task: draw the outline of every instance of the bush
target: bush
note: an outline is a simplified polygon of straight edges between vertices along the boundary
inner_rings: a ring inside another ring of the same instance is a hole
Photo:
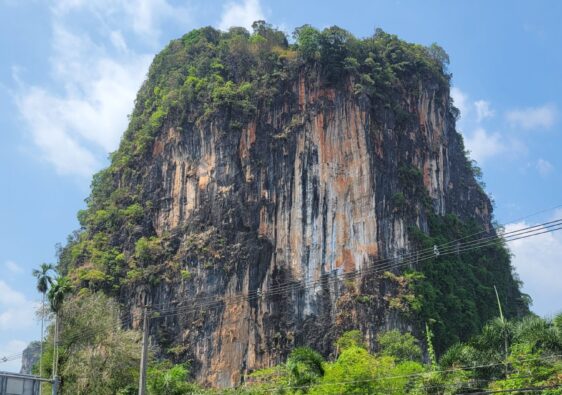
[[[135,244],[135,259],[143,265],[148,265],[153,263],[157,261],[162,256],[163,252],[162,241],[158,237],[152,236],[154,237],[141,237]]]
[[[393,357],[399,361],[404,361],[408,360],[415,361],[421,361],[422,352],[417,339],[413,337],[410,333],[401,333],[397,330],[392,330],[379,334],[377,339],[380,347],[380,354],[383,355]]]
[[[147,387],[151,395],[182,395],[201,392],[200,391],[197,386],[188,382],[189,372],[185,365],[174,365],[167,361],[152,364],[147,371]]]

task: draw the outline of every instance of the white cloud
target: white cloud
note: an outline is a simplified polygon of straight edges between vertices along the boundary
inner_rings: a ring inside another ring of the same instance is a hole
[[[453,99],[454,104],[460,111],[462,117],[466,118],[469,112],[470,108],[470,104],[468,100],[468,96],[462,91],[457,87],[452,87],[450,91],[451,96]]]
[[[167,0],[137,0],[133,1],[123,0],[123,5],[125,10],[132,19],[133,28],[136,33],[155,39],[159,38],[160,32],[159,24],[162,20],[166,20],[167,22],[182,23],[187,26],[190,20],[189,10],[185,7],[179,7],[170,5]]]
[[[483,128],[477,128],[470,136],[466,136],[465,139],[466,146],[470,153],[470,157],[480,163],[482,163],[487,159],[496,155],[502,153],[506,150],[506,146],[503,142],[502,136],[498,133],[489,133]]]
[[[479,100],[474,102],[474,106],[476,110],[476,116],[477,122],[480,122],[485,119],[493,116],[495,112],[493,111],[491,107],[490,102],[483,100]]]
[[[552,104],[547,104],[540,107],[529,107],[527,108],[514,110],[507,112],[506,117],[511,126],[527,130],[541,128],[550,128],[555,122],[557,118],[557,108]]]
[[[127,45],[125,40],[121,31],[117,30],[115,30],[110,32],[110,40],[114,47],[119,50],[123,52],[127,52]]]
[[[222,30],[227,30],[233,26],[240,26],[250,29],[253,22],[265,19],[259,0],[243,0],[242,4],[233,2],[229,3],[224,6],[222,15],[218,26]]]
[[[191,15],[187,6],[175,6],[171,4],[166,0],[59,0],[54,3],[52,10],[55,16],[59,18],[76,11],[86,11],[90,14],[99,19],[102,25],[108,23],[112,25],[122,26],[130,30],[148,40],[155,45],[161,34],[160,26],[164,20],[168,23],[180,24],[187,25],[191,24]]]
[[[53,165],[59,174],[71,174],[89,177],[100,165],[98,158],[105,158],[108,152],[116,149],[120,138],[127,125],[127,114],[131,113],[136,93],[144,78],[152,56],[128,52],[125,39],[120,31],[114,29],[106,31],[109,42],[119,51],[118,55],[110,55],[110,48],[93,42],[90,36],[77,33],[69,28],[65,16],[78,6],[92,7],[105,1],[84,2],[80,0],[66,0],[60,2],[53,13],[53,35],[51,64],[54,81],[61,87],[61,92],[54,92],[40,86],[28,86],[20,82],[20,90],[16,95],[16,103],[22,118],[28,128],[30,139],[38,149],[40,158]],[[106,13],[111,13],[111,6],[108,1]]]
[[[536,167],[536,168],[539,173],[542,177],[545,177],[552,172],[553,168],[553,165],[548,161],[541,158],[537,160]]]
[[[19,266],[16,262],[9,260],[4,263],[5,268],[9,271],[14,274],[17,274],[23,272],[23,270],[20,265]]]
[[[536,236],[510,242],[509,246],[514,256],[512,261],[516,270],[524,284],[523,291],[529,294],[534,299],[533,310],[540,315],[552,315],[562,311],[562,288],[560,284],[560,260],[562,256],[562,231],[547,233]],[[532,225],[525,222],[518,222],[506,226],[505,231],[508,232],[521,229]],[[562,218],[561,212],[553,218]]]
[[[28,328],[33,326],[35,310],[36,306],[34,302],[29,300],[21,293],[13,289],[5,282],[0,279],[0,331],[17,329],[18,328]]]
[[[0,306],[15,306],[19,305],[24,304],[26,300],[23,294],[11,288],[8,284],[1,280],[0,281]]]
[[[470,100],[469,95],[457,87],[452,87],[450,93],[456,107],[460,110],[461,116],[464,121],[472,121],[478,123],[488,118],[492,117],[495,113],[493,110],[489,101],[481,99],[473,102]]]

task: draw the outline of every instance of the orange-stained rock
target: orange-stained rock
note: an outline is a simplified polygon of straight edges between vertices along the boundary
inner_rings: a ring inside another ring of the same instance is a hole
[[[448,93],[433,83],[421,84],[415,92],[404,93],[403,106],[408,112],[407,121],[399,122],[386,104],[354,93],[352,81],[344,81],[337,87],[325,85],[315,72],[296,75],[280,98],[262,106],[239,127],[231,127],[225,113],[219,112],[202,123],[186,121],[177,128],[168,127],[155,138],[143,178],[136,181],[144,199],[151,202],[151,217],[144,226],[144,232],[165,238],[171,255],[163,265],[177,266],[189,271],[189,280],[171,276],[147,288],[131,289],[130,308],[138,310],[142,294],[161,308],[179,309],[179,313],[160,320],[154,331],[155,341],[182,347],[179,360],[190,360],[198,381],[215,386],[229,386],[240,382],[247,372],[282,362],[292,347],[307,344],[326,354],[333,352],[333,341],[344,330],[360,328],[372,344],[381,328],[410,328],[411,323],[387,307],[381,274],[352,275],[379,266],[390,270],[401,255],[411,252],[410,227],[427,230],[427,209],[439,214],[453,213],[465,219],[474,218],[487,227],[490,221],[491,206],[468,171],[461,140],[455,129]],[[407,208],[396,208],[395,197],[400,192],[408,202]],[[419,178],[404,184],[401,178],[404,174]]]

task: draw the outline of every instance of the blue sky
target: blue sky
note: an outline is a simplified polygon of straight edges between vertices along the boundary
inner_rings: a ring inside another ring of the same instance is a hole
[[[0,0],[0,186],[0,356],[17,352],[40,333],[33,311],[39,299],[30,271],[42,262],[55,262],[55,243],[63,243],[70,232],[77,228],[76,214],[88,193],[91,174],[107,164],[107,154],[116,148],[133,106],[133,100],[154,54],[172,39],[200,26],[211,25],[225,29],[233,25],[249,26],[255,19],[264,19],[288,32],[307,22],[320,28],[336,24],[359,36],[371,35],[377,26],[404,39],[423,44],[440,43],[450,55],[454,99],[463,113],[459,125],[469,149],[484,171],[484,180],[496,203],[496,220],[512,229],[562,216],[562,210],[551,210],[527,218],[527,214],[562,204],[562,133],[562,77],[562,52],[559,47],[562,40],[562,1],[493,1],[294,1],[239,0],[229,1],[117,0]],[[558,278],[562,244],[562,235],[550,234],[513,243],[514,263],[528,293],[535,299],[534,312],[548,316],[562,310],[562,283]],[[18,370],[20,361],[0,365],[0,370]]]

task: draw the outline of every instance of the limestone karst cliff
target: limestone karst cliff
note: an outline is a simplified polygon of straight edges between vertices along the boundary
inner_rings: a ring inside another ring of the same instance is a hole
[[[320,32],[308,26],[297,29],[295,44],[289,45],[284,34],[260,22],[252,35],[240,28],[224,33],[210,28],[198,29],[171,43],[155,59],[137,99],[128,129],[110,167],[95,176],[87,209],[79,214],[82,227],[61,252],[60,267],[84,293],[101,290],[115,296],[123,305],[131,326],[138,327],[141,304],[150,303],[154,311],[150,332],[160,357],[189,362],[198,381],[224,387],[242,381],[244,372],[281,362],[293,346],[307,344],[330,355],[334,340],[343,330],[360,328],[374,349],[376,334],[386,328],[403,328],[421,337],[421,325],[430,321],[442,340],[437,349],[466,338],[496,313],[493,285],[497,285],[511,317],[528,309],[511,272],[508,253],[500,243],[475,251],[432,259],[413,259],[415,251],[472,234],[493,235],[491,203],[474,176],[473,165],[465,156],[462,138],[455,129],[457,112],[450,97],[446,55],[437,45],[429,48],[404,42],[381,31],[362,41],[335,27]]]

